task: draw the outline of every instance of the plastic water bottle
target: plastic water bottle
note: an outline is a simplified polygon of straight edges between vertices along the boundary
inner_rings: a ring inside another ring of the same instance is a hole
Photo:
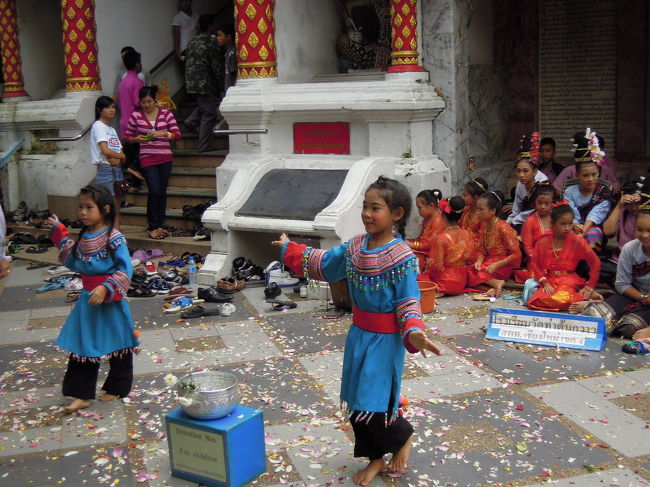
[[[193,257],[189,257],[188,262],[188,272],[189,284],[190,288],[195,289],[198,283],[198,274],[196,264]]]

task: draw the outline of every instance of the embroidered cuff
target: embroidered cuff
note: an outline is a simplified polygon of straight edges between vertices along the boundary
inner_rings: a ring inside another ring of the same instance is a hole
[[[409,318],[406,322],[404,327],[405,331],[403,334],[403,343],[408,352],[413,353],[417,353],[418,349],[411,344],[409,340],[409,334],[413,331],[425,331],[424,323],[420,319],[416,318]]]

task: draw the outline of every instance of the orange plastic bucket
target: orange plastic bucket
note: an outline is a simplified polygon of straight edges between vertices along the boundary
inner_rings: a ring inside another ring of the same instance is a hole
[[[421,297],[420,299],[422,312],[426,314],[433,312],[435,305],[435,296],[438,291],[438,285],[432,282],[424,281],[417,281],[420,289]]]

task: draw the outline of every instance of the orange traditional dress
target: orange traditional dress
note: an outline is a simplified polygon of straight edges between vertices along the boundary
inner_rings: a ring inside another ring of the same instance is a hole
[[[429,255],[427,271],[419,276],[417,280],[435,282],[439,287],[440,292],[449,295],[456,295],[461,294],[465,291],[468,278],[468,272],[469,268],[477,258],[477,251],[474,236],[467,230],[460,228],[451,228],[442,233],[432,243]]]
[[[459,222],[460,227],[467,230],[473,234],[474,236],[478,235],[479,230],[480,226],[480,221],[477,212],[477,208],[471,207],[466,206],[463,211],[463,214]]]
[[[515,271],[515,281],[519,283],[524,283],[527,279],[535,277],[530,269],[530,264],[535,244],[544,236],[552,233],[552,230],[544,228],[541,220],[536,211],[527,217],[521,229],[521,239],[523,246],[526,269],[519,269]]]
[[[578,293],[578,289],[586,286],[594,288],[598,281],[601,265],[600,259],[585,240],[580,236],[570,233],[559,250],[554,249],[553,234],[542,237],[535,246],[532,261],[530,266],[535,278],[538,282],[545,277],[550,285],[554,287],[554,293],[549,297],[541,284],[538,290],[532,295],[527,304],[528,308],[551,311],[559,311],[568,309],[570,304],[586,299]],[[585,260],[589,268],[589,278],[587,282],[574,271],[581,260]]]
[[[501,219],[497,219],[496,223],[490,232],[487,231],[487,222],[482,222],[479,230],[477,242],[478,246],[478,252],[483,254],[485,257],[481,267],[481,271],[477,271],[472,267],[469,271],[468,285],[471,287],[484,283],[492,279],[508,280],[512,273],[513,269],[520,265],[522,256],[516,232],[511,226]],[[504,260],[507,259],[507,264],[497,270],[493,275],[486,272],[486,268],[493,263]]]
[[[440,213],[435,211],[429,219],[423,220],[421,233],[418,238],[406,240],[418,259],[420,271],[423,272],[426,267],[426,260],[430,250],[431,244],[435,239],[435,237],[446,229],[446,225]]]

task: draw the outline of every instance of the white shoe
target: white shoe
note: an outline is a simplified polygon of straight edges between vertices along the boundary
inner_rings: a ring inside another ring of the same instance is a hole
[[[53,275],[54,275],[66,272],[70,272],[70,269],[64,266],[55,266],[57,267],[52,267],[47,270],[48,274]]]
[[[218,307],[220,315],[225,317],[230,315],[234,313],[236,310],[236,306],[230,303],[222,303],[218,305]]]

